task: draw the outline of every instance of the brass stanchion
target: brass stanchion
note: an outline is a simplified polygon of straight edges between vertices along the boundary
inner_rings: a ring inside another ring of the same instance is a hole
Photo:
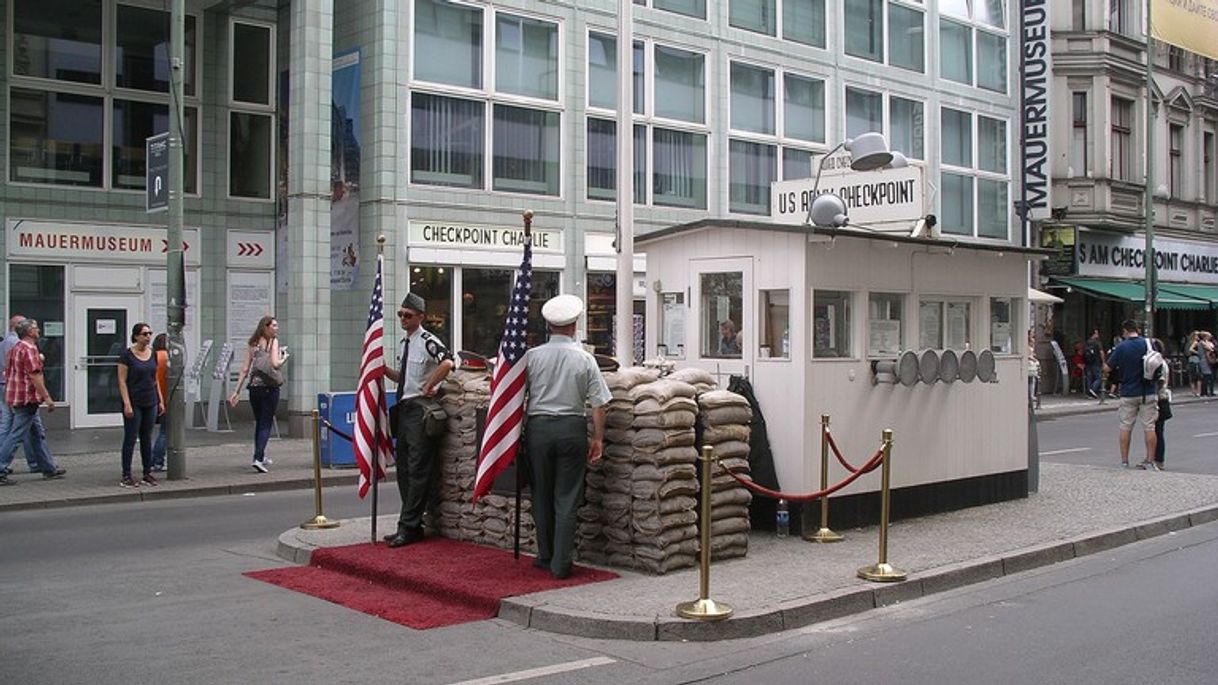
[[[907,574],[887,563],[888,531],[890,503],[890,459],[893,433],[891,429],[885,429],[882,434],[881,499],[881,513],[878,562],[874,565],[863,567],[858,570],[858,577],[867,580],[877,582],[894,582],[906,580]]]
[[[820,527],[815,533],[804,533],[804,539],[819,543],[830,543],[842,541],[844,536],[831,530],[828,523],[829,509],[829,496],[822,496],[820,500]],[[822,490],[828,489],[829,431],[830,416],[822,413],[821,420],[821,475],[820,486]]]
[[[677,604],[676,611],[679,617],[707,621],[721,620],[730,617],[734,610],[730,605],[716,602],[709,598],[709,581],[711,554],[711,475],[713,460],[713,446],[703,446],[701,455],[702,470],[700,524],[700,594],[698,600]]]
[[[340,522],[330,520],[323,514],[320,454],[320,421],[318,409],[314,409],[311,413],[311,420],[313,444],[313,461],[315,506],[316,516],[301,524],[300,528],[309,530],[334,528],[339,526]]]

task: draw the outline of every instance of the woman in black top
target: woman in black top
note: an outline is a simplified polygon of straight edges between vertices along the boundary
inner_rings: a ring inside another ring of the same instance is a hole
[[[159,482],[151,475],[152,463],[151,454],[153,429],[157,415],[164,412],[164,402],[156,378],[157,365],[156,356],[150,345],[152,338],[152,330],[148,323],[136,323],[132,330],[131,339],[134,344],[120,353],[118,364],[118,385],[123,407],[124,423],[124,436],[122,448],[122,472],[121,487],[156,486]],[[143,474],[140,484],[133,480],[131,470],[134,446],[138,434]]]

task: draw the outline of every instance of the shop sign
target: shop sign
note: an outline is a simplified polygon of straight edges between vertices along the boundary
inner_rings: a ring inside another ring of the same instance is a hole
[[[227,234],[227,266],[232,267],[267,269],[274,268],[275,259],[273,233],[269,232],[239,231],[229,230]]]
[[[920,166],[912,165],[903,168],[861,172],[848,168],[826,169],[822,175],[819,193],[832,192],[840,196],[846,204],[850,223],[866,227],[881,224],[902,224],[911,228],[916,221],[925,215],[924,169]],[[799,225],[804,223],[813,198],[814,178],[776,182],[771,185],[772,217],[777,223]]]
[[[521,250],[524,238],[523,227],[512,228],[455,223],[412,221],[409,225],[408,241],[410,246],[419,247],[472,249],[479,250]],[[534,252],[564,253],[562,231],[552,229],[540,229],[533,227],[531,231]]]
[[[1111,278],[1143,279],[1145,275],[1145,237],[1140,235],[1118,235],[1101,233],[1094,231],[1079,231],[1075,253],[1078,266],[1078,275]],[[1182,282],[1206,284],[1218,284],[1218,244],[1156,238],[1154,242],[1155,260],[1160,282]]]
[[[104,263],[143,264],[165,266],[168,247],[167,228],[155,226],[120,226],[18,219],[11,219],[7,225],[7,254],[9,259],[19,258],[49,260],[65,263],[100,262]],[[199,266],[198,228],[183,228],[183,248],[186,265]]]
[[[1070,276],[1075,274],[1075,226],[1050,226],[1041,229],[1039,246],[1057,251],[1040,264],[1039,271],[1042,276]]]

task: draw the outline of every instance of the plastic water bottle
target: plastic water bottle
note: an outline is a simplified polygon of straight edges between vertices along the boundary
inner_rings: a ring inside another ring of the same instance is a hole
[[[785,499],[780,499],[777,504],[776,509],[776,536],[780,538],[786,538],[789,534],[789,525],[790,521],[788,504]]]

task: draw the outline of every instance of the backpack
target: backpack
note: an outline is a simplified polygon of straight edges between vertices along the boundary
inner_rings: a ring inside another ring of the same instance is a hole
[[[1147,350],[1142,359],[1143,369],[1143,378],[1148,381],[1161,380],[1166,363],[1161,353],[1155,350],[1150,340],[1146,338]]]
[[[1094,366],[1099,364],[1100,360],[1098,349],[1095,343],[1088,342],[1083,352],[1083,359],[1085,364],[1089,366]]]

